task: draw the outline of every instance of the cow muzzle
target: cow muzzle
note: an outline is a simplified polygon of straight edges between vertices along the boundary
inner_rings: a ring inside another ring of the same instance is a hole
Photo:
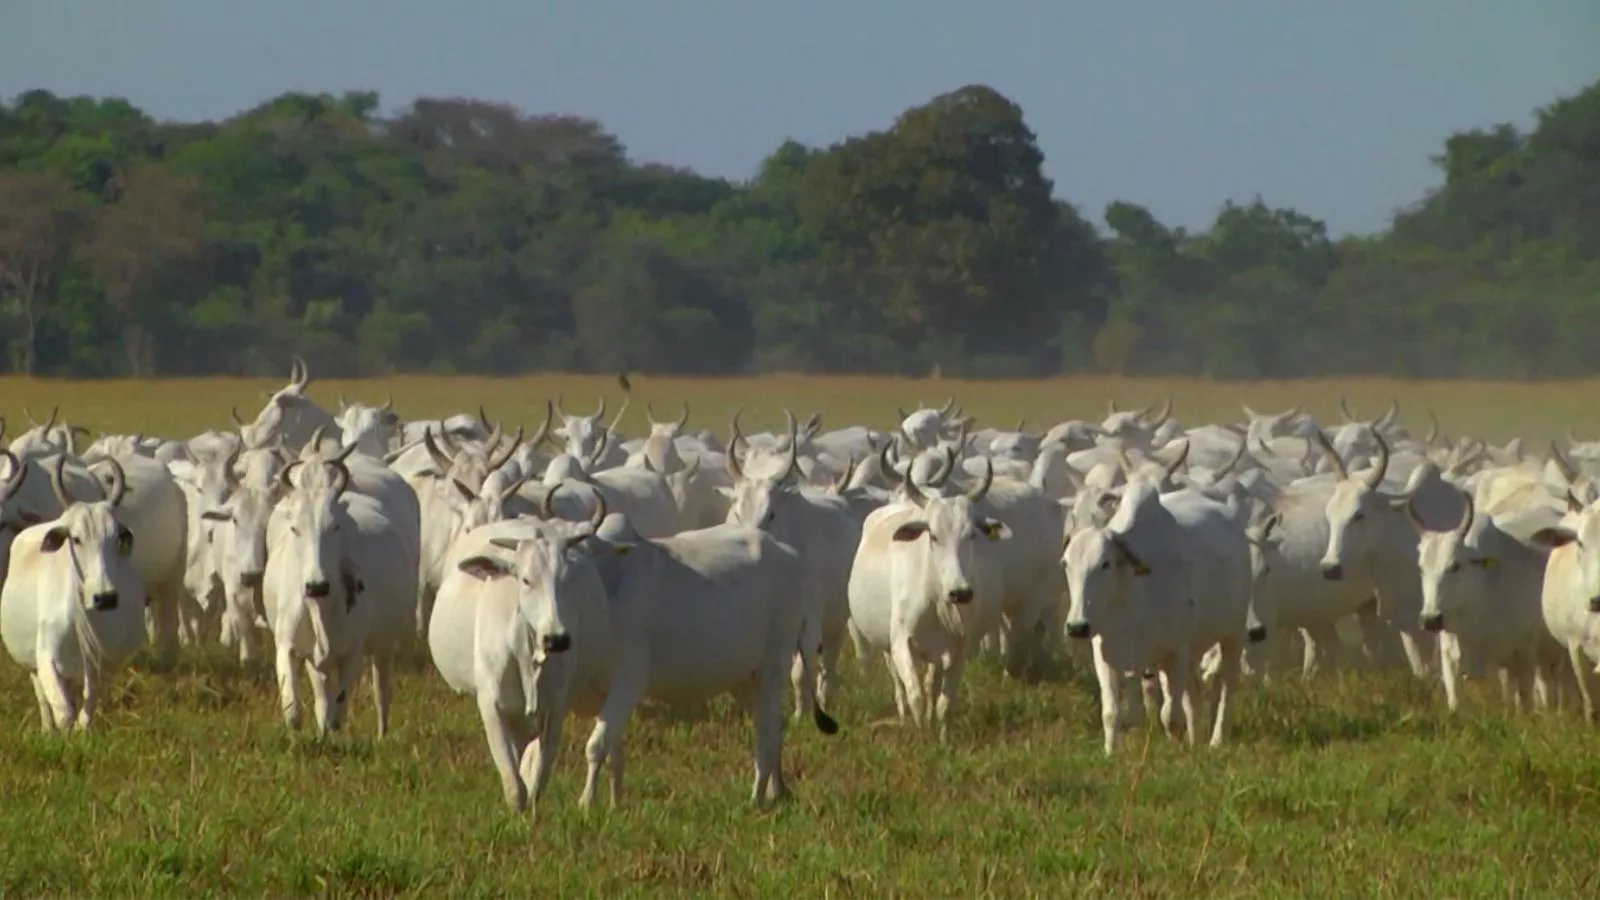
[[[239,577],[240,585],[245,588],[256,589],[262,587],[264,580],[264,572],[257,571],[241,573]]]
[[[325,599],[331,594],[331,586],[329,582],[325,581],[317,581],[315,582],[307,582],[304,586],[304,592],[306,597],[313,599]]]
[[[1268,635],[1267,628],[1263,625],[1257,625],[1247,628],[1247,638],[1250,643],[1262,643],[1267,639]]]
[[[1343,572],[1342,565],[1336,562],[1330,563],[1321,563],[1320,569],[1323,579],[1330,581],[1341,581],[1343,577]]]
[[[1092,633],[1092,629],[1090,623],[1086,622],[1069,622],[1066,626],[1066,632],[1069,637],[1076,639],[1086,639],[1090,637]]]
[[[95,611],[111,611],[117,609],[119,602],[119,597],[117,591],[107,591],[94,594],[91,598],[91,608]]]
[[[1588,605],[1590,613],[1600,613],[1600,596],[1590,598]]]
[[[962,587],[949,590],[947,596],[950,603],[958,605],[970,603],[975,595],[971,587]]]
[[[1445,621],[1444,617],[1442,613],[1434,613],[1421,616],[1421,624],[1424,629],[1429,632],[1436,633],[1440,632],[1444,629]]]
[[[543,635],[542,644],[545,653],[562,653],[570,649],[572,642],[570,635],[564,632]]]

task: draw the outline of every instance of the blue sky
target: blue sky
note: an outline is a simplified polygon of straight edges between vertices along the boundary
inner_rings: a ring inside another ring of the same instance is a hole
[[[822,145],[887,125],[904,109],[964,84],[985,82],[1020,103],[1039,138],[1058,192],[1097,222],[1107,202],[1120,199],[1143,203],[1165,223],[1203,229],[1223,202],[1256,196],[1324,219],[1335,233],[1374,231],[1439,180],[1428,161],[1451,131],[1506,121],[1529,125],[1535,109],[1600,78],[1600,4],[1592,0],[1154,0],[961,3],[953,0],[814,0],[810,3],[511,0],[5,0],[0,15],[0,96],[39,86],[63,93],[124,96],[160,118],[224,117],[286,90],[377,89],[390,110],[417,96],[465,95],[509,102],[529,111],[595,116],[622,139],[635,159],[686,165],[709,174],[745,179],[785,137]]]

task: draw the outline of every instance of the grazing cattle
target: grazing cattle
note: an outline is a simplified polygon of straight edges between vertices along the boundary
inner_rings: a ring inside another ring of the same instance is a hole
[[[1530,535],[1532,542],[1551,548],[1547,560],[1541,592],[1542,619],[1551,637],[1565,650],[1575,677],[1584,715],[1591,722],[1598,721],[1595,696],[1600,689],[1595,663],[1600,662],[1600,551],[1600,510],[1594,505],[1584,505],[1568,494],[1568,514],[1557,523],[1540,528]]]
[[[992,484],[992,469],[985,479],[966,493],[948,497],[922,491],[909,471],[904,481],[905,499],[888,504],[866,516],[848,587],[852,626],[862,649],[882,651],[893,678],[897,711],[919,727],[936,720],[943,741],[956,710],[960,682],[969,649],[998,617],[1001,574],[989,544],[1012,537],[1008,524],[975,511]],[[924,668],[929,669],[928,694],[924,695]]]
[[[274,635],[276,669],[284,718],[290,728],[298,728],[302,714],[296,684],[296,663],[304,663],[312,684],[316,731],[320,737],[341,728],[349,695],[359,679],[361,662],[370,657],[379,737],[387,735],[394,647],[412,617],[416,596],[417,563],[414,547],[409,547],[379,500],[348,490],[352,476],[343,461],[290,464],[280,476],[286,496],[275,506],[269,526],[269,551],[263,582],[264,609]],[[296,484],[295,469],[306,468]]]
[[[541,796],[560,745],[563,723],[573,696],[581,701],[580,713],[595,715],[608,690],[615,657],[610,602],[592,557],[580,545],[594,536],[606,513],[602,502],[588,524],[526,518],[490,523],[463,533],[451,549],[452,564],[441,585],[429,627],[429,649],[435,666],[452,690],[475,698],[507,804],[519,812]]]
[[[1423,599],[1421,627],[1440,636],[1440,672],[1448,707],[1453,713],[1459,709],[1459,679],[1462,668],[1475,676],[1492,667],[1514,684],[1513,701],[1518,709],[1548,708],[1554,687],[1553,676],[1561,659],[1560,648],[1547,632],[1540,604],[1540,590],[1546,563],[1545,553],[1504,532],[1490,515],[1476,515],[1471,495],[1466,495],[1461,522],[1449,530],[1430,530],[1408,502],[1406,516],[1418,534],[1418,559]]]
[[[111,460],[112,484],[106,500],[78,503],[66,493],[63,471],[67,458],[58,455],[48,481],[63,511],[59,516],[21,529],[12,543],[4,586],[0,590],[0,637],[12,659],[29,671],[44,730],[66,731],[89,728],[102,683],[144,643],[144,589],[131,557],[135,535],[118,518],[118,509],[129,491],[118,464]]]
[[[293,360],[289,383],[270,397],[253,423],[244,423],[235,412],[233,416],[247,444],[257,446],[269,443],[280,443],[291,451],[298,451],[310,440],[314,432],[320,428],[337,437],[341,432],[332,415],[315,403],[306,392],[309,382],[309,373],[304,361],[297,357]]]
[[[147,597],[147,627],[161,663],[169,666],[175,659],[180,640],[197,645],[209,632],[205,624],[214,617],[194,603],[184,585],[187,550],[188,511],[186,498],[169,468],[153,459],[138,455],[94,462],[87,470],[100,478],[103,491],[109,491],[114,479],[122,479],[127,496],[118,509],[118,519],[139,537],[131,561],[139,572]]]

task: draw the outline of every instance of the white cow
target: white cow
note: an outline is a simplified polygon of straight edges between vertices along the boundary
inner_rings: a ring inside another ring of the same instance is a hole
[[[976,511],[993,481],[990,475],[968,492],[950,497],[922,492],[911,472],[903,482],[906,500],[896,500],[866,516],[848,587],[852,627],[862,649],[882,651],[893,678],[897,711],[903,719],[908,713],[917,727],[936,720],[943,741],[956,710],[961,677],[969,651],[998,617],[1001,575],[990,544],[1011,537],[1011,529],[1005,523]],[[924,668],[930,669],[928,694],[924,694]]]
[[[130,559],[135,537],[116,515],[128,489],[114,460],[109,464],[116,477],[105,501],[77,502],[68,497],[63,482],[64,456],[58,456],[49,482],[63,510],[60,516],[25,528],[15,537],[0,598],[0,637],[13,660],[29,670],[44,730],[88,729],[102,682],[141,647],[145,639],[143,583]]]
[[[573,697],[573,709],[600,708],[587,747],[588,773],[580,804],[586,809],[593,803],[602,767],[610,765],[612,803],[620,801],[622,731],[635,706],[646,697],[674,706],[692,706],[729,692],[739,698],[754,720],[756,773],[752,800],[761,805],[786,793],[781,771],[784,694],[794,653],[799,649],[807,665],[806,678],[814,678],[813,651],[802,639],[806,621],[799,554],[769,534],[741,526],[723,525],[656,540],[640,537],[620,514],[604,521],[598,537],[610,547],[610,554],[595,551],[610,600],[614,635],[611,681],[604,697]],[[813,706],[813,721],[824,734],[836,734],[838,725],[820,706]]]
[[[1228,694],[1236,678],[1239,651],[1247,631],[1251,590],[1250,550],[1243,530],[1218,504],[1193,491],[1172,500],[1170,509],[1152,481],[1141,477],[1129,483],[1105,528],[1085,529],[1074,535],[1061,555],[1072,597],[1066,628],[1069,638],[1092,640],[1100,691],[1105,753],[1113,754],[1122,734],[1120,692],[1123,672],[1158,672],[1163,693],[1160,719],[1171,736],[1195,742],[1196,722],[1191,687],[1197,664],[1212,645],[1222,643],[1220,687],[1211,736],[1213,747],[1222,744]]]
[[[606,696],[614,663],[610,602],[591,555],[579,547],[598,529],[606,510],[600,505],[595,519],[583,524],[525,518],[486,524],[462,535],[452,549],[453,564],[441,585],[429,629],[429,645],[435,667],[455,692],[475,697],[507,804],[519,811],[541,796],[560,745],[563,724],[573,696],[583,701]],[[594,715],[600,708],[592,703],[579,711]]]
[[[1418,558],[1423,598],[1421,626],[1440,635],[1441,676],[1449,710],[1459,709],[1458,682],[1462,668],[1472,675],[1492,667],[1515,684],[1514,701],[1518,709],[1548,708],[1554,687],[1553,675],[1562,659],[1561,650],[1546,630],[1539,599],[1547,556],[1503,531],[1490,515],[1476,515],[1471,495],[1466,495],[1462,520],[1450,530],[1430,530],[1408,502],[1405,513],[1419,535]]]
[[[340,431],[332,415],[315,403],[306,392],[309,382],[309,373],[304,361],[296,356],[292,362],[290,382],[270,397],[253,423],[244,423],[235,410],[232,415],[247,443],[253,446],[279,442],[292,451],[297,451],[307,443],[313,432],[320,427],[337,437]]]
[[[348,490],[352,477],[343,462],[296,463],[286,467],[280,479],[292,487],[275,507],[269,526],[269,547],[263,592],[266,617],[273,627],[276,667],[284,718],[290,728],[298,728],[301,716],[295,673],[297,662],[304,662],[312,683],[317,732],[320,737],[342,726],[349,694],[357,687],[362,660],[371,657],[378,736],[387,735],[392,683],[393,650],[413,617],[418,561],[379,500]],[[295,469],[307,469],[295,483]]]

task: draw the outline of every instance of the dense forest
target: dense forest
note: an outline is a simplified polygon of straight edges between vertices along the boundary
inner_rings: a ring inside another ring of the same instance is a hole
[[[1110,203],[1097,228],[1042,171],[1043,156],[1019,106],[986,86],[967,86],[906,111],[886,128],[822,148],[784,142],[744,184],[634,160],[601,122],[468,99],[423,99],[386,116],[375,93],[287,94],[223,122],[159,122],[126,101],[28,92],[0,105],[0,339],[12,372],[82,376],[279,373],[292,352],[327,376],[400,372],[640,371],[709,374],[797,370],[1017,377],[1079,371],[1271,378],[1329,374],[1518,378],[1587,375],[1600,364],[1600,82],[1539,112],[1531,132],[1505,124],[1448,136],[1436,158],[1442,185],[1397,214],[1386,233],[1334,240],[1312,211],[1277,208],[1262,199],[1225,205],[1203,234],[1167,226],[1135,203]]]

